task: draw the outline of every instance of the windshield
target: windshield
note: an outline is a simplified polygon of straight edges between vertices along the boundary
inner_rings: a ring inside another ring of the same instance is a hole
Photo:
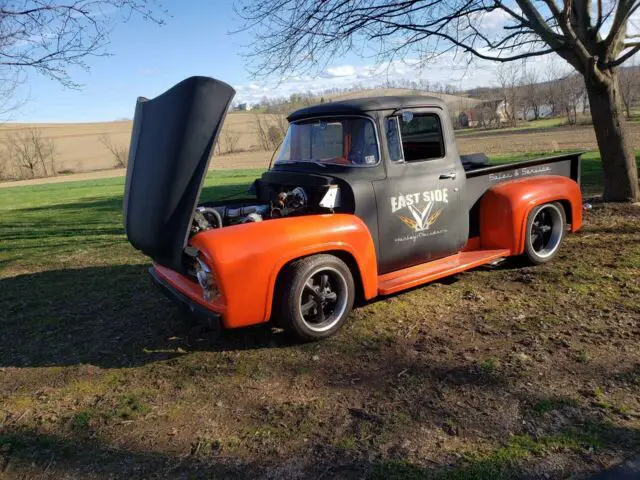
[[[311,162],[328,164],[351,165],[374,165],[378,163],[379,156],[376,135],[373,121],[365,118],[352,117],[304,121],[291,123],[279,153],[276,163],[296,162]]]

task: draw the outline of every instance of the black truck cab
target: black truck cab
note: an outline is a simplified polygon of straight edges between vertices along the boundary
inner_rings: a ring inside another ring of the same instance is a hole
[[[291,126],[272,169],[261,177],[261,185],[287,185],[338,184],[342,201],[335,211],[355,214],[365,222],[371,232],[376,248],[379,272],[384,273],[448,256],[460,250],[467,241],[469,226],[469,208],[463,195],[466,178],[446,106],[441,99],[425,96],[391,96],[357,99],[313,106],[296,111],[288,117]],[[297,148],[293,145],[302,139],[307,148]]]

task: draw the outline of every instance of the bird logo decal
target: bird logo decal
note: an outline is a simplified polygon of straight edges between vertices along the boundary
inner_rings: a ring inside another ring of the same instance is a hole
[[[448,201],[448,194],[447,189],[439,189],[419,193],[404,195],[400,195],[391,198],[392,213],[396,213],[399,219],[410,228],[416,232],[420,232],[428,230],[440,217]],[[408,210],[411,215],[401,214],[397,211],[406,209]]]

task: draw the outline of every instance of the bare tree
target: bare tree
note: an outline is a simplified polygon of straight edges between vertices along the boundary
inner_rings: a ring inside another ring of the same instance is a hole
[[[519,88],[521,81],[521,66],[517,63],[501,64],[496,73],[496,78],[500,88],[500,93],[502,102],[499,108],[504,117],[506,122],[513,126],[515,126],[520,115],[522,102]]]
[[[163,11],[155,5],[155,0],[70,0],[66,2],[51,0],[0,0],[0,113],[3,117],[23,103],[25,99],[16,97],[18,87],[24,82],[29,71],[33,71],[56,80],[68,87],[79,87],[70,74],[72,67],[87,68],[86,58],[93,56],[107,55],[108,35],[117,20],[127,21],[134,13],[157,23],[162,23]]]
[[[256,126],[258,137],[259,143],[262,150],[270,150],[271,146],[269,139],[268,132],[268,125],[265,118],[259,114],[255,115]]]
[[[577,122],[577,116],[579,107],[581,104],[585,94],[584,82],[582,78],[575,73],[564,78],[557,80],[559,91],[559,103],[567,117],[567,122],[571,125],[575,125]]]
[[[544,77],[545,82],[543,86],[542,93],[544,100],[551,107],[551,116],[556,116],[561,115],[564,111],[562,107],[562,103],[560,83],[561,79],[568,75],[566,71],[560,67],[560,66],[556,60],[550,62],[546,67]]]
[[[500,124],[500,118],[498,114],[498,109],[500,102],[494,101],[484,101],[470,110],[474,121],[478,123],[474,126],[485,128]]]
[[[524,110],[523,114],[526,120],[532,119],[537,120],[542,116],[541,108],[544,102],[543,97],[542,87],[539,80],[538,75],[535,70],[529,69],[524,72],[522,79],[522,99]]]
[[[55,160],[55,145],[53,139],[42,137],[42,131],[36,128],[32,128],[21,132],[10,134],[5,138],[4,142],[5,169],[12,168],[17,178],[32,178],[52,176],[56,175]]]
[[[222,133],[222,137],[224,144],[225,149],[225,153],[233,153],[237,151],[237,146],[239,142],[240,138],[240,134],[236,132],[231,131],[231,129],[227,127],[223,127]],[[221,145],[220,150],[223,149]]]
[[[127,167],[128,162],[129,150],[128,145],[116,144],[113,142],[111,136],[107,134],[102,134],[99,138],[100,143],[110,152],[113,158],[115,168],[123,168]]]
[[[626,68],[621,69],[620,76],[620,84],[622,96],[627,118],[630,119],[632,115],[631,110],[634,105],[640,96],[640,69],[635,60]]]
[[[597,1],[587,0],[386,0],[239,0],[236,10],[246,23],[245,27],[255,38],[248,65],[256,74],[265,75],[276,73],[289,75],[323,69],[328,62],[358,48],[377,48],[380,62],[388,62],[398,58],[418,58],[424,63],[436,57],[458,53],[470,54],[479,59],[506,62],[541,56],[554,52],[571,65],[584,79],[589,99],[591,113],[604,169],[604,199],[611,201],[638,201],[640,197],[637,168],[621,109],[618,67],[640,50],[640,37],[628,33],[629,20],[640,8],[640,0]],[[503,28],[495,28],[495,18],[504,20]]]
[[[283,115],[278,114],[276,115],[255,115],[258,136],[261,148],[264,150],[270,151],[274,150],[278,147],[285,135],[288,127],[286,119]]]

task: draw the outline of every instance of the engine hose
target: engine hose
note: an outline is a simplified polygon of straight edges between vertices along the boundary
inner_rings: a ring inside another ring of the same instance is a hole
[[[215,208],[202,207],[198,210],[202,213],[209,213],[213,215],[215,217],[217,224],[216,226],[212,225],[212,228],[220,228],[224,225],[223,224],[222,218],[220,214]]]

